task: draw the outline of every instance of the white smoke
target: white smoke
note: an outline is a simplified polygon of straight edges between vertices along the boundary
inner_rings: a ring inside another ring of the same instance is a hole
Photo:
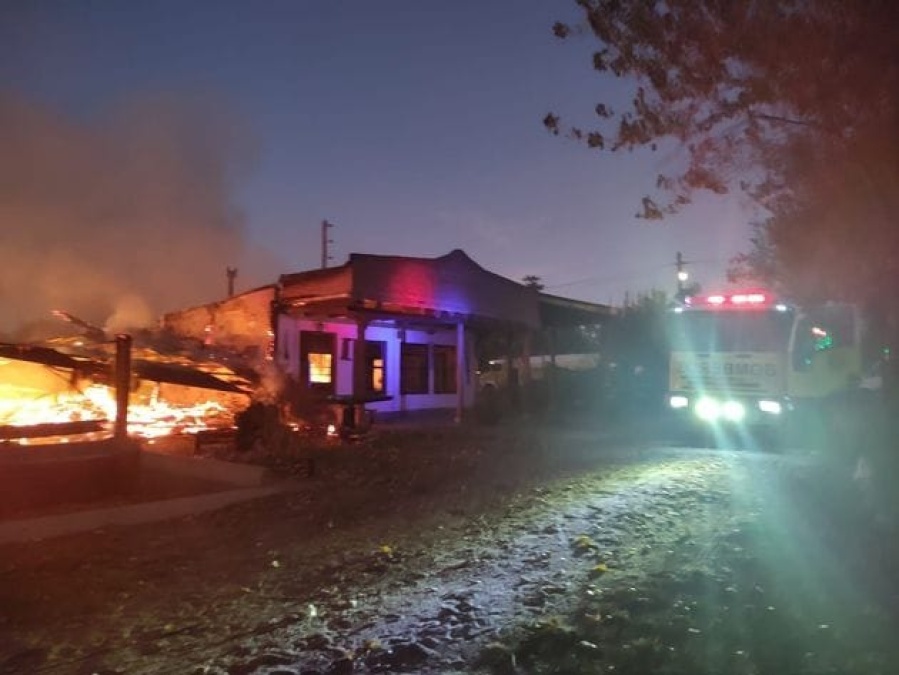
[[[155,323],[156,317],[143,298],[137,295],[129,294],[118,299],[112,315],[107,320],[103,330],[108,334],[132,331],[139,329],[152,327]]]

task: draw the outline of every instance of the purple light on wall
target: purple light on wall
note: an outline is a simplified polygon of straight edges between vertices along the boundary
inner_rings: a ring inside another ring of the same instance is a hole
[[[404,260],[396,264],[390,276],[387,286],[388,293],[391,300],[403,304],[413,306],[434,307],[436,291],[436,285],[433,273],[427,264],[418,261]]]
[[[463,280],[454,275],[443,274],[428,261],[405,260],[396,264],[387,283],[387,289],[390,299],[401,304],[460,314],[467,314],[471,312],[471,304]]]

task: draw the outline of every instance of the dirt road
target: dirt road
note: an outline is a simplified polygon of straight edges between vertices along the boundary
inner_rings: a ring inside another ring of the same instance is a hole
[[[599,673],[896,673],[899,663],[893,641],[899,586],[890,573],[896,557],[888,534],[863,508],[852,483],[811,457],[673,448],[656,443],[615,441],[601,434],[536,428],[451,430],[383,435],[367,445],[341,449],[320,462],[317,475],[284,494],[191,519],[0,547],[0,673],[361,673],[372,672]]]

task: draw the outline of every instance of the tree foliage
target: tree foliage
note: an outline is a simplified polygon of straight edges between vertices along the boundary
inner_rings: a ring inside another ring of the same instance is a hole
[[[603,357],[608,364],[614,363],[618,379],[617,386],[626,389],[637,381],[643,386],[657,392],[659,401],[667,379],[668,345],[666,330],[669,302],[668,296],[662,291],[654,290],[648,293],[638,295],[635,301],[622,307],[614,318],[603,328],[602,351]]]
[[[665,326],[670,302],[668,296],[662,291],[654,290],[648,293],[638,295],[635,301],[620,308],[617,314],[603,329],[603,352],[606,359],[630,366],[661,362],[667,360],[667,343],[665,337]]]
[[[596,128],[573,127],[551,112],[543,122],[552,133],[569,135],[595,148],[614,151],[657,147],[674,142],[684,149],[684,163],[671,175],[658,176],[652,193],[644,199],[641,217],[660,218],[689,204],[697,189],[721,193],[739,186],[759,205],[762,215],[749,251],[737,261],[736,273],[774,280],[800,298],[843,298],[883,305],[883,289],[899,282],[899,30],[899,5],[891,0],[755,0],[737,3],[718,0],[575,0],[584,20],[577,24],[556,24],[554,31],[559,38],[592,37],[600,42],[591,62],[596,71],[634,82],[634,96],[629,106],[616,110],[607,100],[595,106]]]
[[[860,133],[863,124],[895,124],[897,88],[899,84],[899,8],[889,0],[848,3],[838,0],[760,0],[753,2],[722,2],[718,0],[576,0],[586,20],[579,26],[557,23],[553,32],[562,38],[590,32],[600,41],[600,49],[592,55],[595,70],[635,81],[635,94],[629,108],[617,110],[604,101],[596,105],[597,128],[567,128],[569,134],[599,149],[657,148],[661,141],[674,140],[685,146],[688,161],[679,175],[658,177],[655,185],[674,197],[658,214],[687,202],[695,189],[725,192],[739,169],[764,168],[764,196],[773,195],[791,164],[814,160],[814,147],[805,147],[806,157],[795,156],[797,137],[806,140],[830,136],[829,145]],[[563,130],[561,118],[551,113],[543,121],[555,134]]]
[[[526,287],[536,289],[538,292],[544,290],[545,286],[542,282],[541,277],[536,275],[527,275],[523,277],[522,282]]]

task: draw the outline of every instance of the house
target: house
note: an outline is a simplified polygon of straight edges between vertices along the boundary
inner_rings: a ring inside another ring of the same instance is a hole
[[[484,335],[500,333],[515,337],[526,349],[533,334],[563,326],[601,323],[611,312],[607,307],[546,294],[483,269],[459,249],[446,255],[434,258],[354,254],[341,266],[282,275],[276,284],[261,287],[222,301],[166,315],[163,319],[164,327],[179,335],[269,358],[301,388],[320,397],[347,396],[369,399],[368,407],[382,413],[442,408],[455,410],[457,419],[474,403],[476,391],[477,343]]]

